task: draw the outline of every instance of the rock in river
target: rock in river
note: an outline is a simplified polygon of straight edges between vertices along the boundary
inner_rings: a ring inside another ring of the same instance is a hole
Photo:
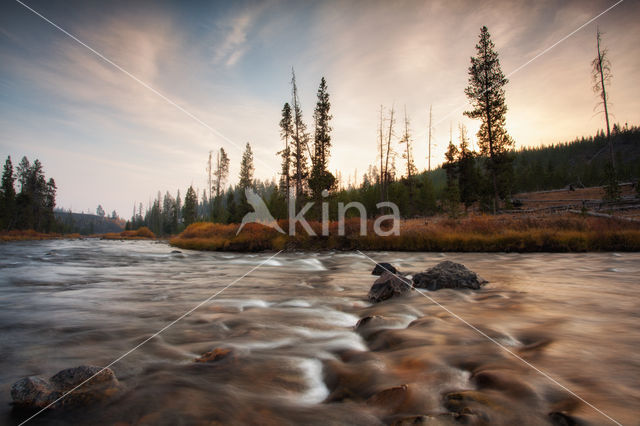
[[[411,281],[406,278],[397,276],[385,271],[373,284],[368,294],[368,298],[373,304],[405,293],[411,290]]]
[[[398,272],[398,271],[394,266],[389,263],[384,262],[382,263],[377,263],[374,268],[371,275],[375,275],[380,276],[385,272],[389,272],[393,274],[399,273]]]
[[[122,388],[115,375],[111,369],[94,366],[81,366],[62,370],[48,380],[33,376],[23,378],[12,385],[11,392],[14,407],[21,409],[41,409],[52,404],[50,408],[56,408],[82,406],[107,399],[118,393]],[[73,391],[60,400],[59,398],[69,391]]]
[[[464,265],[450,261],[444,261],[422,273],[416,274],[413,278],[413,285],[417,288],[422,288],[433,291],[444,288],[460,289],[461,288],[478,289],[488,282],[475,273],[466,268]]]

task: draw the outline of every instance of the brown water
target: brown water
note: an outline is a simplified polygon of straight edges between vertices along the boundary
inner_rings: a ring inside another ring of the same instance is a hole
[[[418,293],[372,306],[365,299],[373,280],[370,261],[354,253],[282,254],[235,284],[201,308],[112,367],[127,389],[121,396],[105,404],[63,412],[46,412],[29,424],[384,424],[415,415],[433,415],[444,425],[466,420],[474,424],[550,424],[549,412],[562,411],[591,424],[612,424],[606,418]],[[185,251],[176,255],[168,245],[149,242],[54,241],[0,244],[0,424],[18,424],[25,416],[10,412],[10,384],[27,375],[50,376],[61,369],[84,364],[105,365],[270,256],[266,254],[205,253]],[[622,424],[640,424],[640,254],[486,254],[368,253],[373,259],[392,262],[405,271],[421,271],[444,259],[459,261],[492,282],[479,292],[443,290],[427,294]],[[215,348],[232,348],[233,354],[218,362],[194,363],[196,357]],[[361,317],[377,315],[357,330],[354,326]]]

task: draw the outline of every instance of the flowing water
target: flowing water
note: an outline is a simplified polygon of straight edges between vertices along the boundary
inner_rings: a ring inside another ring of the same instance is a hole
[[[27,375],[50,376],[62,369],[80,365],[106,365],[260,263],[266,263],[112,367],[125,390],[107,402],[69,410],[48,411],[34,418],[29,424],[386,424],[405,419],[441,424],[549,424],[568,420],[552,413],[562,412],[588,424],[611,424],[606,417],[532,368],[542,370],[592,405],[622,424],[640,424],[640,254],[593,253],[587,254],[490,254],[368,253],[373,259],[395,263],[402,271],[419,272],[445,259],[461,262],[491,282],[480,291],[442,290],[424,295],[416,292],[372,306],[365,297],[374,280],[371,261],[355,253],[282,253],[267,261],[272,254],[211,253],[184,251],[172,254],[172,248],[161,243],[84,240],[0,244],[0,424],[18,424],[26,415],[11,411],[10,384]],[[194,362],[201,354],[215,349],[232,349],[227,356],[212,362]],[[372,317],[357,328],[359,318]],[[478,329],[465,325],[457,315]]]

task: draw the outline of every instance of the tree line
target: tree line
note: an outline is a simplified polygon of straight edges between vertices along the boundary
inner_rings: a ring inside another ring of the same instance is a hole
[[[443,165],[433,170],[429,167],[420,173],[413,154],[414,141],[405,107],[400,133],[396,128],[398,115],[395,107],[385,108],[381,105],[376,143],[377,159],[362,176],[361,185],[344,185],[339,172],[334,175],[328,169],[332,145],[330,99],[327,81],[323,76],[319,85],[311,132],[304,121],[295,73],[292,69],[290,101],[283,104],[279,125],[282,147],[277,153],[282,163],[278,180],[260,181],[255,179],[251,145],[247,143],[240,165],[239,184],[226,187],[230,158],[223,148],[209,154],[208,168],[208,187],[199,198],[192,186],[188,189],[182,206],[179,191],[176,197],[166,194],[158,197],[143,217],[141,204],[128,225],[132,227],[147,225],[157,234],[174,233],[196,221],[206,220],[222,223],[238,223],[250,209],[244,196],[244,189],[251,186],[262,198],[275,218],[288,218],[290,199],[295,199],[295,212],[308,201],[327,201],[334,216],[338,202],[358,201],[364,204],[369,214],[377,214],[376,204],[381,201],[391,201],[397,204],[403,217],[426,216],[443,212],[456,216],[474,206],[484,211],[496,213],[503,208],[510,208],[513,192],[561,188],[568,185],[582,186],[606,185],[608,197],[614,199],[620,196],[618,180],[636,178],[640,173],[637,160],[639,132],[637,127],[615,125],[610,130],[607,91],[612,76],[606,49],[602,48],[600,31],[597,35],[597,56],[592,63],[592,77],[606,123],[606,130],[593,137],[548,147],[514,150],[515,143],[506,130],[507,107],[505,89],[508,81],[501,69],[499,57],[487,27],[480,30],[475,56],[470,59],[468,86],[463,90],[471,105],[465,116],[481,121],[476,137],[479,151],[471,149],[465,125],[458,126],[458,139],[455,143],[452,130]],[[633,141],[632,153],[617,160],[615,154],[628,141]],[[305,217],[312,219],[320,217],[319,202]],[[429,148],[431,152],[431,115],[430,111]],[[604,155],[602,147],[608,148],[609,156]]]
[[[15,169],[9,155],[4,163],[0,193],[0,229],[6,231],[31,229],[41,232],[52,232],[57,230],[57,225],[54,214],[55,200],[57,187],[53,178],[46,179],[41,162],[37,159],[31,164],[25,155]],[[16,192],[15,184],[17,180],[20,192]]]

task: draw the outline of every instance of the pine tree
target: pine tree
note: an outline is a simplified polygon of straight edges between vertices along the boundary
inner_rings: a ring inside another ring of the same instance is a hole
[[[214,172],[214,176],[213,185],[215,189],[215,196],[220,197],[222,189],[224,186],[228,177],[229,171],[229,165],[230,161],[224,149],[221,147],[217,154],[216,159],[216,167]]]
[[[181,221],[182,221],[182,202],[179,188],[177,191],[176,200],[176,205],[177,225],[176,229],[179,229]]]
[[[18,182],[20,183],[20,193],[24,193],[28,192],[28,186],[29,178],[31,167],[30,163],[27,157],[24,155],[17,167]]]
[[[308,144],[308,135],[306,131],[306,126],[303,121],[301,108],[299,102],[295,74],[292,68],[292,78],[291,82],[292,86],[293,127],[293,159],[295,191],[295,195],[298,199],[305,195],[305,181],[308,177],[307,162],[307,154],[310,154]]]
[[[477,135],[481,154],[489,158],[488,166],[493,186],[493,213],[497,211],[499,202],[498,175],[505,172],[509,163],[509,157],[505,154],[513,147],[514,143],[505,129],[506,114],[507,110],[504,87],[508,81],[501,70],[497,52],[485,25],[481,30],[479,42],[476,46],[477,56],[471,58],[471,65],[469,69],[469,86],[464,90],[472,105],[473,109],[464,113],[469,118],[481,120],[481,125]]]
[[[314,133],[314,154],[312,160],[312,171],[309,181],[309,185],[315,199],[321,199],[322,190],[331,190],[335,184],[335,177],[328,170],[328,159],[330,154],[331,140],[330,133],[332,129],[329,123],[332,117],[330,114],[330,101],[325,78],[323,76],[318,89],[316,107],[314,113],[315,132]]]
[[[215,188],[215,197],[212,203],[211,219],[216,222],[220,221],[222,214],[223,216],[221,195],[229,173],[229,165],[230,161],[224,149],[221,147],[216,156],[216,168],[215,168],[213,184]]]
[[[282,169],[280,183],[279,187],[281,192],[286,198],[288,201],[291,191],[291,169],[292,163],[290,142],[294,136],[292,113],[289,103],[285,103],[282,110],[282,117],[280,123],[280,135],[284,143],[284,149],[276,153],[282,157]]]
[[[0,229],[9,230],[12,228],[15,221],[15,202],[16,194],[14,185],[15,179],[13,172],[13,167],[11,157],[8,155],[4,166],[0,191]]]
[[[238,221],[238,217],[237,206],[235,200],[235,194],[232,188],[229,188],[227,195],[227,213],[228,211],[227,223],[233,223]]]
[[[247,143],[242,158],[240,167],[239,180],[239,188],[243,189],[253,186],[253,176],[254,170],[253,159],[253,155],[251,147],[249,143]]]
[[[471,151],[469,147],[469,142],[464,124],[459,124],[460,140],[460,147],[457,158],[458,168],[458,182],[460,197],[460,201],[464,203],[465,207],[465,212],[477,199],[477,190],[479,179],[475,163],[475,152]]]
[[[50,232],[54,231],[57,226],[54,210],[56,203],[55,199],[56,197],[57,187],[53,178],[51,178],[47,181],[44,200],[44,232]]]
[[[197,195],[193,187],[191,185],[187,191],[185,197],[183,212],[183,217],[185,226],[188,226],[193,223],[197,220],[197,206],[198,202]]]
[[[445,162],[442,167],[446,170],[446,179],[447,183],[446,187],[444,201],[445,199],[445,209],[450,217],[457,217],[458,213],[458,206],[460,201],[460,197],[458,180],[459,172],[457,159],[459,155],[459,152],[456,146],[454,145],[452,140],[450,140],[445,156]]]

